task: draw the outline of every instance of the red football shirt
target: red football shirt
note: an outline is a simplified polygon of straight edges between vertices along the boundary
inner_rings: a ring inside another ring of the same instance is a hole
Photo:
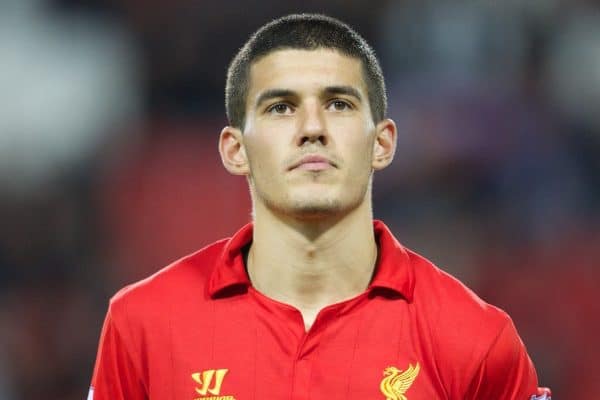
[[[217,242],[173,264],[147,279],[123,289],[112,299],[103,328],[89,398],[96,400],[176,399],[180,400],[313,399],[397,399],[410,400],[453,399],[530,399],[537,389],[536,372],[510,319],[504,312],[484,302],[462,284],[421,257],[400,245],[382,222],[374,221],[379,253],[375,274],[367,290],[352,299],[331,305],[321,310],[310,330],[306,333],[300,312],[293,307],[268,298],[253,288],[245,270],[242,249],[252,241],[252,224],[245,226],[230,239]]]

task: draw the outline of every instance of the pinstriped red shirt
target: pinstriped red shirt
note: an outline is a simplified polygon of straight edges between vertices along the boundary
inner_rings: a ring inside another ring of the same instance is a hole
[[[94,400],[151,400],[350,399],[397,399],[410,400],[453,399],[530,399],[537,387],[536,373],[511,320],[503,311],[484,302],[460,282],[401,245],[381,221],[373,221],[379,254],[374,276],[367,290],[354,298],[322,308],[308,333],[297,309],[264,296],[253,288],[245,270],[242,251],[252,241],[252,224],[245,226],[231,238],[217,242],[172,264],[149,278],[124,288],[112,298],[102,332],[92,383]]]

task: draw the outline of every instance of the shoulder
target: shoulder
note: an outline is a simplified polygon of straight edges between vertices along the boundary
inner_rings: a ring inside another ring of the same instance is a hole
[[[154,315],[158,316],[165,312],[167,308],[177,307],[177,303],[184,303],[191,298],[201,301],[207,298],[206,287],[214,268],[220,260],[221,255],[228,239],[223,239],[207,246],[168,265],[147,278],[123,287],[110,300],[109,310],[114,319],[126,314],[150,318]]]
[[[415,275],[415,281],[414,298],[421,306],[438,315],[435,323],[442,324],[448,324],[459,330],[476,330],[481,334],[491,334],[498,333],[510,320],[509,316],[501,309],[484,301],[476,293],[460,280],[438,267],[422,256],[412,251],[407,250]],[[486,325],[482,332],[481,326],[484,321]]]
[[[524,347],[508,314],[501,309],[484,301],[461,281],[436,266],[428,260],[414,252],[408,251],[415,273],[415,284],[414,303],[421,323],[428,327],[430,344],[435,355],[435,363],[450,393],[465,393],[485,364],[488,369],[497,370],[496,365],[503,365],[502,369],[506,372],[507,364],[489,362],[490,356],[494,359],[527,359]]]

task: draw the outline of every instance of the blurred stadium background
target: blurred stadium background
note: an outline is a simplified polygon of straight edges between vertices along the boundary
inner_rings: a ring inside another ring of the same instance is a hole
[[[373,44],[382,61],[389,89],[390,114],[400,128],[399,148],[393,166],[375,177],[375,215],[385,220],[402,241],[466,282],[485,299],[509,311],[537,367],[541,383],[552,387],[556,399],[593,398],[598,391],[600,251],[600,2],[575,0],[432,1],[350,0],[313,1],[87,0],[1,0],[0,5],[0,399],[82,399],[86,396],[101,325],[109,297],[119,288],[216,239],[227,236],[249,219],[250,207],[244,179],[228,176],[219,163],[216,146],[218,134],[224,123],[223,91],[226,65],[251,32],[270,18],[297,11],[324,12],[352,24]]]

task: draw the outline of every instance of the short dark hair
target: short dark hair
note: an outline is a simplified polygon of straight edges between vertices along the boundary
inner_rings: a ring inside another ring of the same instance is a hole
[[[246,103],[249,85],[249,72],[252,64],[272,52],[284,49],[297,49],[312,50],[323,48],[336,50],[343,54],[360,60],[362,64],[363,75],[367,88],[372,117],[375,123],[380,122],[386,116],[387,100],[384,80],[381,68],[373,50],[361,36],[346,24],[336,19],[318,14],[293,14],[276,19],[266,24],[256,31],[234,57],[228,69],[225,93],[225,101],[227,117],[231,126],[242,128],[245,123]]]

